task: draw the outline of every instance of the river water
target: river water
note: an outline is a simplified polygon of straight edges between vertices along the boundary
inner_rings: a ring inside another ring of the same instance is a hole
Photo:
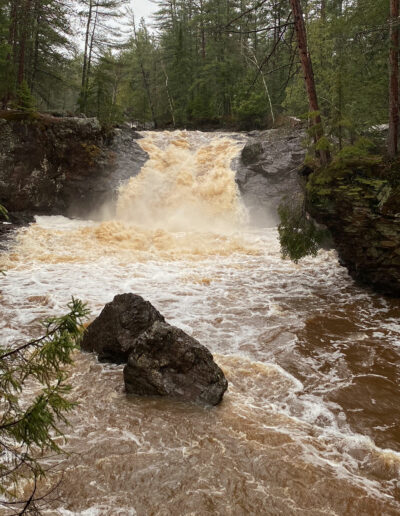
[[[117,293],[134,292],[151,301],[170,323],[179,326],[209,348],[230,382],[222,404],[212,409],[164,399],[127,397],[123,390],[122,366],[99,364],[94,355],[77,353],[70,379],[74,398],[81,403],[70,419],[66,448],[70,453],[57,468],[64,473],[56,498],[46,514],[97,516],[104,515],[399,515],[400,511],[400,301],[384,298],[357,287],[339,264],[334,251],[321,251],[316,258],[304,259],[297,265],[281,259],[276,227],[252,228],[240,201],[230,164],[245,143],[235,135],[174,132],[166,133],[144,133],[139,143],[151,156],[140,174],[121,187],[115,216],[109,207],[99,207],[103,222],[69,220],[63,217],[37,217],[36,223],[20,231],[8,252],[0,256],[0,268],[7,268],[7,276],[1,279],[0,329],[3,340],[12,343],[39,333],[39,321],[45,316],[63,313],[72,294],[89,303],[93,318]]]

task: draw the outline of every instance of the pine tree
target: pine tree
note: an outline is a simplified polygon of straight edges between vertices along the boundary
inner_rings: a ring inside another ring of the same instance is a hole
[[[0,487],[1,505],[8,507],[18,508],[18,514],[37,510],[38,502],[44,495],[39,489],[38,482],[46,475],[43,458],[46,452],[62,453],[57,438],[61,436],[60,423],[67,423],[67,415],[75,405],[67,399],[70,388],[67,382],[66,366],[72,363],[72,355],[78,344],[82,333],[82,323],[89,313],[85,305],[79,300],[73,299],[68,305],[69,311],[65,316],[49,318],[43,323],[44,335],[27,343],[14,346],[0,345],[0,476],[2,480]],[[24,501],[18,498],[18,488],[21,483],[31,482],[32,487],[30,495]]]
[[[32,113],[36,111],[36,105],[35,100],[30,91],[27,81],[24,79],[21,83],[17,89],[16,96],[15,108],[21,111],[28,113]]]

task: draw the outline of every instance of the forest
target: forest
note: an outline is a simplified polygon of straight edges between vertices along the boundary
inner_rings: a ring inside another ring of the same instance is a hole
[[[0,4],[0,97],[3,107],[32,102],[41,111],[64,115],[74,113],[97,117],[107,126],[129,120],[159,128],[180,128],[225,127],[242,130],[272,127],[288,116],[306,117],[309,112],[290,1],[279,0],[156,0],[157,11],[152,20],[135,19],[131,4],[125,0],[81,0],[66,2],[59,0],[2,0]],[[369,127],[388,123],[389,2],[372,0],[304,0],[302,4],[310,54],[312,58],[320,109],[328,133],[340,139],[344,135],[352,138]]]

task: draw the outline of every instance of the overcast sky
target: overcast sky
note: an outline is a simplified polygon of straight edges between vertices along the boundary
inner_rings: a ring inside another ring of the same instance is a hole
[[[143,17],[148,21],[150,21],[150,17],[152,13],[156,11],[156,5],[149,0],[131,0],[131,5],[133,8],[135,14],[135,18],[139,21]]]

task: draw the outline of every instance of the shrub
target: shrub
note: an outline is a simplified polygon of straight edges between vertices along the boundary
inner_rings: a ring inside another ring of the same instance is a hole
[[[326,230],[320,229],[306,213],[303,198],[291,198],[283,201],[278,208],[278,213],[280,218],[280,222],[278,229],[282,256],[284,258],[288,257],[296,263],[302,258],[308,255],[315,256],[320,248],[322,243],[326,237]]]

